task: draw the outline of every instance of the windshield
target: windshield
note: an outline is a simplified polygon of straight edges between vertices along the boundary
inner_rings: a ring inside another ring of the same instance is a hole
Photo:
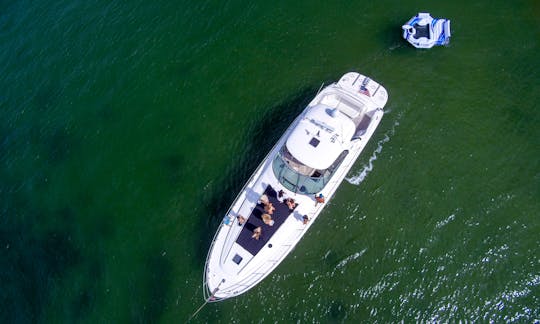
[[[306,166],[297,160],[290,154],[285,146],[284,146],[274,160],[272,165],[275,176],[284,187],[293,192],[309,195],[320,192],[330,180],[330,179],[345,157],[348,153],[348,151],[343,151],[333,164],[327,170],[319,170]]]

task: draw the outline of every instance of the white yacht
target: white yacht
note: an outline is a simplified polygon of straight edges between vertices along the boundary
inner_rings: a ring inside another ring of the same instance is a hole
[[[204,299],[209,302],[224,300],[241,294],[252,288],[272,272],[294,248],[309,229],[333,195],[364,148],[380,122],[388,96],[386,89],[374,80],[355,72],[348,72],[339,81],[328,86],[318,93],[305,109],[293,122],[259,166],[243,188],[226,214],[215,235],[206,260],[203,278]]]

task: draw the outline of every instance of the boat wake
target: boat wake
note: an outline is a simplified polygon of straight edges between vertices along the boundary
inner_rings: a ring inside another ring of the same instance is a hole
[[[440,221],[436,223],[435,228],[438,229],[442,228],[443,227],[455,219],[455,213],[453,213],[445,219]]]
[[[351,255],[342,260],[338,263],[334,269],[331,274],[332,277],[335,272],[336,271],[342,269],[350,262],[355,260],[360,257],[365,253],[367,249],[364,249]],[[344,273],[344,270],[341,270],[341,273]]]
[[[346,266],[350,263],[354,262],[357,259],[363,256],[367,250],[367,248],[365,248],[360,251],[354,253],[348,256],[339,262],[332,270],[327,272],[324,274],[318,274],[314,276],[314,278],[308,288],[308,291],[313,289],[317,284],[317,288],[322,289],[323,284],[318,281],[329,277],[331,278],[335,277],[337,272],[337,275],[343,275],[346,271]],[[304,276],[313,276],[317,272],[313,271],[310,273],[304,273]],[[331,251],[329,250],[322,259],[326,259],[330,255]]]
[[[377,160],[377,156],[381,153],[384,143],[388,142],[395,132],[396,127],[399,126],[399,120],[402,118],[399,114],[397,119],[394,123],[391,129],[385,133],[384,138],[378,141],[377,147],[372,154],[369,159],[368,164],[363,166],[362,170],[361,170],[355,175],[351,177],[344,178],[351,184],[355,185],[359,185],[367,176],[373,169],[373,162]]]

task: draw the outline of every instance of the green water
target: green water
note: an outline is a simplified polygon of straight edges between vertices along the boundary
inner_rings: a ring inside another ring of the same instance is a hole
[[[229,205],[266,153],[323,82],[327,84],[354,69],[384,84],[390,95],[383,120],[360,159],[312,229],[291,254],[265,281],[241,297],[204,307],[193,322],[247,323],[252,322],[377,322],[414,321],[534,322],[540,319],[540,106],[540,3],[536,1],[455,1],[446,3],[388,1],[264,3],[228,1],[60,1],[0,1],[0,323],[69,322],[185,322],[202,303],[202,271],[211,239]],[[417,51],[402,40],[400,26],[419,10],[452,20],[453,37],[449,46]]]

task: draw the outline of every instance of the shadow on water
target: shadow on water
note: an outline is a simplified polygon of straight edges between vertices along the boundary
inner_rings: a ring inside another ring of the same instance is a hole
[[[100,254],[90,258],[80,249],[79,243],[86,238],[80,236],[77,209],[70,206],[49,211],[39,207],[30,195],[21,191],[14,191],[18,184],[4,177],[0,184],[0,200],[3,204],[0,208],[0,276],[1,289],[0,294],[0,323],[31,323],[43,321],[46,316],[45,312],[53,297],[52,293],[61,283],[65,275],[76,268],[83,272],[80,277],[93,278],[79,283],[78,292],[68,303],[69,307],[65,308],[63,314],[72,320],[80,319],[92,308],[96,297],[96,284],[102,276],[103,272]],[[88,235],[98,242],[102,242],[105,236],[110,235],[111,231],[106,228],[110,226],[105,219],[94,228],[86,229]]]
[[[339,300],[332,300],[330,306],[328,315],[328,319],[330,323],[342,323],[347,313],[347,311],[344,303]]]
[[[210,217],[201,217],[199,225],[200,233],[200,242],[196,251],[196,259],[202,266],[205,262],[209,247],[220,222],[235,198],[254,171],[290,124],[305,107],[317,92],[318,86],[304,88],[290,98],[276,105],[265,110],[265,113],[253,122],[242,138],[249,139],[245,144],[244,154],[236,159],[237,163],[231,164],[228,169],[223,172],[223,176],[214,183],[215,188],[222,188],[222,190],[211,190],[211,195],[201,198],[207,208],[200,213],[210,215]]]
[[[402,24],[389,24],[377,32],[377,38],[384,44],[385,44],[387,49],[393,51],[393,54],[410,54],[411,49],[415,49],[402,37]]]
[[[37,110],[41,112],[45,112],[58,105],[58,103],[62,94],[62,90],[61,85],[53,81],[49,81],[45,84],[40,86],[35,92],[32,98],[33,107]]]
[[[162,159],[161,163],[163,167],[164,171],[164,177],[168,182],[172,186],[176,186],[180,185],[184,176],[184,170],[185,170],[184,166],[186,163],[184,155],[178,154],[171,154]]]
[[[0,322],[5,323],[20,323],[40,321],[43,310],[49,299],[50,289],[66,270],[78,264],[81,260],[80,253],[73,243],[70,236],[69,231],[58,229],[41,233],[36,233],[32,230],[33,225],[23,221],[8,221],[9,216],[13,218],[15,214],[3,209],[0,224],[0,246],[2,253],[0,260],[0,280],[2,284],[2,290],[0,294]]]
[[[0,169],[0,247],[0,283],[2,287],[0,294],[0,323],[21,323],[41,321],[46,306],[50,301],[52,289],[70,269],[80,264],[82,260],[82,253],[77,246],[74,235],[77,219],[74,209],[68,208],[59,208],[53,211],[40,208],[37,202],[46,191],[48,185],[46,181],[50,168],[69,158],[73,149],[78,143],[63,124],[57,127],[45,128],[40,122],[40,118],[32,121],[32,127],[15,128],[3,126],[0,130],[2,137],[0,144],[0,153],[5,162]],[[49,89],[41,91],[36,97],[37,116],[54,106],[57,100],[58,93]],[[29,141],[38,149],[36,155],[44,158],[26,160],[24,153]],[[21,165],[31,165],[22,177],[18,168],[19,160]],[[77,308],[85,309],[90,298],[83,297]],[[46,226],[48,222],[52,223],[57,222],[57,226]],[[49,90],[54,93],[49,95]]]
[[[131,318],[133,322],[146,323],[150,323],[155,321],[160,318],[167,304],[166,300],[172,279],[172,262],[167,258],[162,257],[159,249],[154,249],[154,251],[147,254],[147,258],[143,265],[144,271],[143,277],[145,279],[141,288],[142,292],[132,297],[139,302],[131,302]]]
[[[57,163],[61,161],[65,160],[71,156],[71,152],[72,148],[80,144],[78,143],[76,144],[73,136],[71,136],[65,127],[59,127],[52,132],[48,137],[49,137],[48,141],[45,143],[44,148],[46,158],[52,163]]]

